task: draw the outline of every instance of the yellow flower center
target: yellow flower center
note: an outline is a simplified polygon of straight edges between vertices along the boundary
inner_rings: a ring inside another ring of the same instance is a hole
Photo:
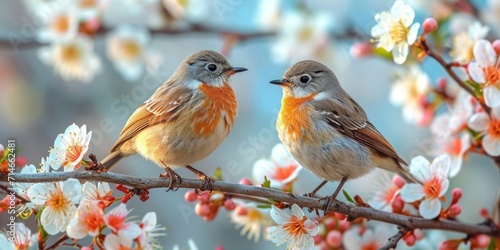
[[[178,4],[183,7],[186,8],[189,2],[189,0],[178,0]]]
[[[486,84],[491,85],[497,85],[500,81],[500,71],[499,67],[500,65],[491,65],[483,69],[483,72],[485,76]]]
[[[62,45],[61,50],[61,57],[62,61],[69,63],[75,63],[79,61],[82,55],[82,52],[79,47],[75,44],[69,44],[65,45]]]
[[[61,189],[58,188],[58,189],[50,194],[50,198],[47,201],[45,205],[48,207],[50,207],[56,211],[60,212],[64,211],[67,206],[70,205],[71,202],[64,196],[64,194]]]
[[[439,179],[434,177],[434,178],[424,184],[423,188],[424,190],[424,192],[427,198],[434,199],[438,198],[441,190],[441,186],[440,181]]]
[[[362,246],[361,250],[376,250],[380,248],[378,246],[377,243],[372,241],[372,242],[367,243]]]
[[[291,164],[293,165],[282,167],[278,167],[275,172],[273,177],[277,180],[281,180],[281,181],[286,179],[296,170],[297,166],[298,165]]]
[[[253,222],[257,222],[261,220],[262,220],[262,215],[257,209],[249,208],[248,207],[247,212],[248,221]]]
[[[499,139],[500,137],[500,120],[496,119],[492,119],[489,124],[488,130],[488,134],[492,137],[496,139]]]
[[[454,138],[452,142],[449,144],[447,146],[446,150],[449,154],[457,156],[459,155],[462,149],[462,143],[460,138]]]
[[[82,152],[83,146],[79,145],[70,145],[72,146],[68,146],[66,150],[66,157],[62,164],[63,166],[67,166],[76,161],[80,156]]]
[[[79,4],[80,7],[86,8],[95,7],[97,4],[96,0],[81,0]]]
[[[142,48],[138,42],[134,40],[130,39],[128,39],[120,41],[119,45],[121,54],[122,55],[124,60],[129,61],[134,61],[138,59],[138,58],[142,53]]]
[[[307,26],[305,26],[299,30],[298,34],[297,34],[299,41],[304,42],[306,42],[312,39],[314,32],[313,27]]]
[[[296,238],[297,238],[306,233],[306,231],[304,228],[304,222],[306,221],[306,217],[304,216],[300,219],[293,215],[292,216],[289,222],[283,225],[283,229],[287,231],[288,231],[289,234]]]
[[[398,44],[406,41],[409,30],[403,23],[402,19],[401,19],[398,21],[393,23],[389,30],[389,33],[391,37],[391,40],[393,40],[395,44]]]
[[[64,33],[68,31],[69,29],[70,24],[69,23],[69,17],[65,15],[62,15],[55,18],[52,24],[52,29],[57,32],[60,33]]]

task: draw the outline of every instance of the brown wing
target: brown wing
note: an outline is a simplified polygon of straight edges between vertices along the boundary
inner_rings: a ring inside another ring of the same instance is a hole
[[[117,150],[121,145],[135,136],[146,128],[162,122],[169,122],[177,118],[186,105],[185,105],[193,96],[192,91],[185,87],[175,86],[164,84],[143,104],[131,115],[120,134],[120,136],[114,146],[112,147],[111,152]]]
[[[365,112],[355,101],[349,98],[348,100],[342,101],[338,101],[334,99],[330,99],[316,102],[316,108],[325,115],[330,125],[351,138],[363,144],[380,153],[396,160],[401,163],[408,165],[405,161],[399,157],[395,150],[392,146],[378,130],[369,122]]]

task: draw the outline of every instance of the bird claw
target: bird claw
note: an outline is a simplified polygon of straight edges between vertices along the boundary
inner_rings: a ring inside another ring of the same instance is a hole
[[[203,172],[199,172],[198,174],[197,172],[198,178],[199,179],[204,180],[202,188],[201,188],[198,190],[204,191],[209,190],[210,194],[213,190],[213,185],[214,179],[208,176],[204,173]]]
[[[167,192],[171,190],[176,191],[180,188],[177,186],[176,188],[176,184],[180,184],[182,183],[182,179],[180,175],[171,169],[167,167],[166,169],[165,167],[166,172],[158,175],[160,176],[158,177],[165,178],[169,178],[170,182],[168,187]]]
[[[328,210],[330,206],[334,199],[333,196],[326,196],[319,199],[319,201],[320,201],[324,200],[325,202],[322,207],[323,210],[324,212],[325,217],[328,212]]]

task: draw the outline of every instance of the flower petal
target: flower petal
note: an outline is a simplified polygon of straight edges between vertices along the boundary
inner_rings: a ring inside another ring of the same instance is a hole
[[[424,181],[430,179],[430,173],[429,169],[430,163],[425,157],[419,155],[413,158],[410,163],[410,173],[416,178],[420,181]]]
[[[489,41],[482,39],[476,42],[473,48],[473,53],[476,60],[481,68],[485,68],[491,65],[494,65],[497,57],[496,53],[492,45]]]
[[[499,156],[500,154],[500,140],[494,138],[488,134],[484,136],[482,141],[484,150],[491,156]]]
[[[307,219],[304,223],[304,228],[309,235],[316,236],[319,231],[319,227],[317,222],[310,219]]]
[[[468,126],[473,130],[477,131],[478,132],[482,132],[488,129],[489,125],[490,119],[486,113],[485,112],[482,112],[472,115],[468,122]]]
[[[408,31],[407,42],[410,46],[411,45],[415,42],[418,35],[418,31],[420,27],[420,24],[418,23],[414,23],[410,28],[409,33]]]
[[[64,196],[66,196],[73,204],[77,204],[80,201],[81,197],[81,192],[82,188],[80,183],[77,179],[71,178],[67,180],[65,180],[63,186],[63,190]]]
[[[407,43],[406,42],[402,42],[402,43],[397,44],[393,50],[392,51],[394,62],[397,64],[402,64],[405,62],[409,52],[409,47]]]
[[[298,218],[303,218],[304,216],[304,214],[302,210],[297,204],[293,204],[291,208],[292,215]]]
[[[492,86],[490,85],[484,88],[484,96],[486,105],[493,108],[498,107],[500,107],[500,91],[496,86]]]
[[[408,184],[406,184],[401,190],[400,194],[403,201],[408,202],[414,202],[423,198],[424,198],[425,194],[423,188],[420,184],[412,183]]]
[[[143,226],[143,230],[147,231],[151,231],[152,230],[156,227],[157,221],[157,217],[155,212],[148,212],[144,217],[142,221]]]
[[[441,210],[441,204],[439,200],[437,199],[427,199],[423,201],[422,201],[419,207],[419,212],[422,217],[426,219],[431,219],[436,218],[439,214]]]
[[[272,206],[271,209],[270,214],[272,219],[278,224],[284,224],[290,221],[291,217],[291,214],[283,209],[283,210],[276,208],[278,207]]]
[[[40,206],[44,205],[47,200],[48,195],[49,197],[50,192],[47,188],[45,183],[34,183],[27,191],[27,195],[28,197],[35,206]]]
[[[485,83],[485,76],[483,71],[478,62],[470,62],[468,67],[468,71],[471,78],[471,79],[477,83]]]
[[[288,232],[281,227],[279,226],[273,226],[268,228],[268,235],[270,240],[278,246],[288,241],[289,239],[289,237]]]

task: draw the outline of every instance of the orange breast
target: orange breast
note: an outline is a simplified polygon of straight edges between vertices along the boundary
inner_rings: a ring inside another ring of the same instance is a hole
[[[291,140],[292,142],[304,139],[302,135],[308,131],[311,127],[310,107],[304,106],[302,104],[313,99],[316,94],[314,92],[313,94],[299,98],[292,97],[288,96],[282,99],[282,105],[277,121],[277,128],[282,137],[286,137],[287,140]]]
[[[203,82],[199,87],[199,89],[205,96],[200,107],[195,114],[194,127],[195,131],[201,135],[207,137],[213,134],[221,124],[222,121],[227,133],[228,134],[234,122],[235,116],[236,118],[238,104],[233,89],[227,84],[225,84],[221,87],[211,86]]]

